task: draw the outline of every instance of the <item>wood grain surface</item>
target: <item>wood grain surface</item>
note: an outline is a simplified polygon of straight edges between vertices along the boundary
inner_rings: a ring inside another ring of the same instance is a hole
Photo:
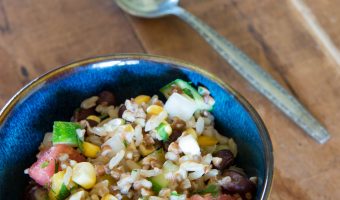
[[[251,0],[181,0],[182,6],[200,18],[240,48],[258,63],[303,103],[314,116],[321,121],[331,133],[331,140],[324,145],[318,144],[308,137],[294,124],[236,73],[194,30],[174,16],[148,20],[131,17],[121,11],[112,0],[0,0],[0,108],[22,86],[43,73],[61,65],[84,58],[107,54],[137,52],[163,55],[185,60],[201,66],[231,85],[249,100],[262,117],[269,131],[274,146],[275,168],[275,175],[270,199],[278,200],[295,199],[340,199],[340,76],[340,68],[322,49],[316,39],[306,27],[290,0],[282,1],[263,0],[259,1]],[[332,39],[335,45],[340,49],[340,1],[323,0],[317,1],[305,0],[322,26]]]

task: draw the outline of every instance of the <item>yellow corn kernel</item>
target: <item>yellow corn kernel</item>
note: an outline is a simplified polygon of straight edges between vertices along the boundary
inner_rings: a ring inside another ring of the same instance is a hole
[[[118,200],[116,197],[111,194],[107,194],[105,195],[100,199],[103,200]]]
[[[218,141],[216,138],[209,136],[202,135],[198,137],[198,144],[201,146],[210,146],[215,145],[219,142]]]
[[[186,135],[192,135],[197,141],[197,135],[196,131],[192,128],[187,128],[189,129],[185,130],[183,134]]]
[[[82,187],[86,189],[90,189],[91,188],[95,185],[96,181],[96,172],[94,167],[91,163],[87,162],[82,162],[75,164],[73,168],[72,179],[72,181],[76,183]]]
[[[101,121],[101,119],[97,116],[93,115],[89,115],[86,119],[94,121],[98,123],[102,122]]]
[[[124,131],[129,132],[134,132],[134,129],[131,124],[126,124],[128,125],[125,125]]]
[[[97,155],[100,151],[100,147],[91,143],[87,142],[83,142],[83,153],[86,157],[93,158],[97,157]]]
[[[142,143],[139,147],[139,152],[143,155],[141,156],[146,156],[150,154],[156,150],[154,146],[150,146],[149,148],[145,148],[147,147],[143,144]]]
[[[140,95],[138,96],[134,99],[135,103],[139,104],[139,105],[143,103],[148,103],[146,102],[150,101],[151,97],[146,95]]]
[[[151,115],[157,115],[163,111],[163,107],[162,107],[158,105],[152,105],[147,108],[147,113]]]

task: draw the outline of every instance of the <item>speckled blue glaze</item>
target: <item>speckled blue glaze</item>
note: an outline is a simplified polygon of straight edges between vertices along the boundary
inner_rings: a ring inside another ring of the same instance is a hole
[[[203,85],[209,89],[216,101],[214,114],[219,132],[229,137],[233,137],[238,145],[237,164],[246,170],[249,175],[259,177],[257,192],[257,199],[266,199],[269,193],[272,178],[273,162],[271,142],[263,124],[256,113],[246,101],[230,88],[219,81],[213,80],[209,74],[204,75],[192,69],[192,65],[157,57],[142,55],[118,55],[86,60],[57,69],[34,81],[20,91],[2,111],[0,118],[0,199],[19,199],[23,198],[23,192],[29,178],[23,171],[35,161],[35,155],[45,132],[51,131],[54,120],[69,120],[74,110],[82,100],[103,90],[113,91],[120,103],[127,98],[135,97],[139,94],[146,94],[151,95],[157,93],[160,97],[159,89],[166,84],[178,77],[191,82],[195,85]]]

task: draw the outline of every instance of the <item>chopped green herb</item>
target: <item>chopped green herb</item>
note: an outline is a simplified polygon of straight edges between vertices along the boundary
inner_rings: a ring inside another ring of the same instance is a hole
[[[99,118],[102,120],[108,117],[108,115],[106,114],[102,114]]]
[[[199,190],[196,192],[195,193],[203,195],[201,194],[211,194],[212,196],[216,196],[218,195],[220,191],[220,187],[218,185],[212,184],[210,185],[208,185],[205,189],[201,190]]]
[[[182,91],[191,98],[193,99],[194,97],[191,91],[187,88],[183,88]]]
[[[123,143],[126,148],[128,145],[128,144],[127,140],[123,140]]]
[[[44,168],[48,166],[49,165],[49,161],[45,161],[39,166],[42,168]]]

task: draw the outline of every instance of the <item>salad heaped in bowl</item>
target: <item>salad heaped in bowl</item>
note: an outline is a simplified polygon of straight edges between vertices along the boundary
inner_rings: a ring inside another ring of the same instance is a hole
[[[190,199],[194,200],[207,199],[231,200],[246,199],[254,199],[257,177],[248,178],[242,169],[235,166],[234,160],[237,155],[237,146],[232,138],[228,138],[218,133],[214,126],[214,117],[210,112],[213,108],[215,102],[207,88],[200,86],[196,89],[191,84],[180,79],[177,79],[160,89],[167,101],[161,101],[157,95],[150,96],[142,95],[127,100],[121,105],[116,105],[114,93],[104,91],[83,101],[78,109],[76,109],[70,122],[60,121],[55,121],[53,125],[53,132],[45,134],[37,155],[37,161],[25,171],[32,179],[26,193],[27,199],[54,199],[61,200],[66,199],[75,200],[82,199],[105,200],[128,199],[142,199],[159,200],[163,199],[180,200]]]

